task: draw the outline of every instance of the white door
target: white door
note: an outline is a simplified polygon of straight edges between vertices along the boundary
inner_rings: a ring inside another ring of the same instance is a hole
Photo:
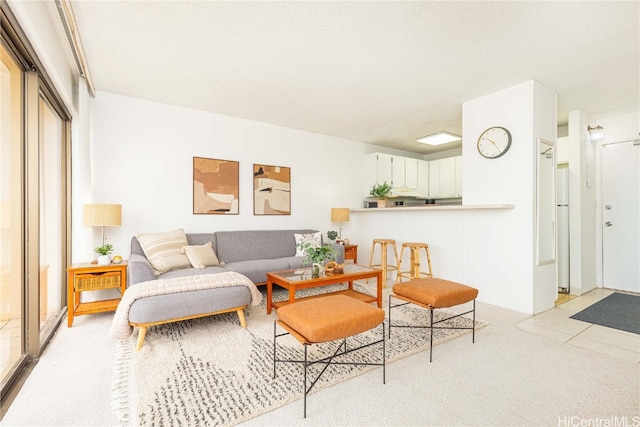
[[[602,156],[602,183],[603,209],[602,213],[603,253],[603,287],[640,293],[640,144],[629,142],[603,145]]]

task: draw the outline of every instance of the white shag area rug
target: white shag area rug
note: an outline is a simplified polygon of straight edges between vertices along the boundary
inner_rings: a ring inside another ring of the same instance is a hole
[[[129,340],[117,342],[112,391],[112,408],[122,425],[142,426],[163,425],[234,425],[302,398],[303,367],[296,363],[278,363],[276,379],[273,378],[273,342],[275,311],[270,315],[266,315],[265,298],[261,305],[245,309],[247,328],[242,330],[236,313],[229,313],[149,328],[143,348],[135,352],[136,332]],[[388,338],[388,297],[390,290],[385,288],[383,300],[387,316],[385,320],[386,336],[386,364],[429,348],[429,330],[421,328],[393,328],[391,338]],[[330,366],[313,388],[311,393],[348,379],[372,369],[380,369],[382,387],[382,367],[338,365]],[[411,305],[393,309],[392,320],[394,325],[428,325],[428,311]],[[278,358],[303,359],[303,346],[291,336],[278,337]],[[341,361],[362,360],[379,363],[382,355],[381,343],[342,357]],[[471,330],[435,329],[433,346],[465,334],[470,334]],[[338,342],[310,345],[309,358],[314,359],[334,352]],[[349,346],[379,340],[382,328],[378,328],[348,339]],[[458,317],[437,326],[471,326],[471,318]],[[442,310],[434,312],[434,320],[450,317],[451,312]],[[274,300],[286,299],[286,292],[278,287],[274,292]],[[356,283],[357,290],[373,293],[373,286]],[[309,369],[311,379],[324,366],[319,364]],[[327,292],[329,287],[306,290],[312,293]],[[488,323],[476,320],[476,329],[484,327]],[[278,327],[278,333],[285,332]]]

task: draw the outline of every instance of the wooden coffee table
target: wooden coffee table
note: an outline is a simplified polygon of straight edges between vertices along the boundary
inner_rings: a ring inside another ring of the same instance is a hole
[[[267,273],[267,314],[271,314],[272,308],[276,309],[283,306],[300,300],[333,294],[343,294],[368,303],[377,302],[378,307],[382,309],[382,270],[354,264],[346,264],[343,273],[339,274],[326,275],[322,271],[317,279],[312,277],[310,268],[304,268],[287,270]],[[296,290],[325,286],[340,283],[349,283],[345,289],[297,299],[296,298]],[[366,294],[353,289],[353,281],[375,278],[377,282],[377,292],[376,296]],[[287,301],[273,301],[273,285],[277,285],[288,290],[289,297]]]

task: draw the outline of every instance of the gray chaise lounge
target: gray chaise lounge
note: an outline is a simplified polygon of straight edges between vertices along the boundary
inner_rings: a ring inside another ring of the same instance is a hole
[[[257,285],[266,283],[266,272],[302,267],[305,256],[296,256],[296,247],[294,234],[305,234],[317,232],[316,230],[303,229],[299,230],[264,230],[224,231],[212,233],[186,233],[188,245],[201,245],[211,242],[215,253],[222,264],[198,269],[191,267],[172,270],[156,276],[152,267],[136,237],[132,238],[128,269],[129,289],[140,283],[159,279],[186,278],[190,276],[220,273],[231,271],[244,275]],[[246,328],[243,310],[250,304],[252,297],[250,289],[243,285],[225,287],[149,296],[135,300],[129,308],[128,317],[130,325],[140,327],[138,342],[138,348],[142,347],[147,327],[172,322],[234,311],[238,313],[240,324]],[[335,245],[338,263],[344,261],[344,246]]]

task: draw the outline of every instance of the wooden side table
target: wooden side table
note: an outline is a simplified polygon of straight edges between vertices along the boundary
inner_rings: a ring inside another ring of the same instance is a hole
[[[115,311],[126,288],[126,282],[127,262],[125,260],[120,264],[111,264],[104,266],[88,263],[74,264],[67,268],[68,276],[68,286],[67,290],[68,308],[68,327],[71,327],[75,316],[111,311]],[[80,296],[81,292],[108,289],[115,289],[119,289],[120,294],[119,298],[82,303]]]
[[[344,245],[344,251],[345,249],[344,257],[345,261],[348,260],[353,260],[354,264],[357,264],[357,253],[358,245],[354,245],[348,244],[349,245]]]

